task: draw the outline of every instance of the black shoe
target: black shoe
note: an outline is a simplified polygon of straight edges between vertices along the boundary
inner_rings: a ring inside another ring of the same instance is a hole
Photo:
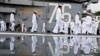
[[[37,31],[34,31],[34,33],[37,33]]]
[[[60,34],[65,34],[62,32],[60,32]]]

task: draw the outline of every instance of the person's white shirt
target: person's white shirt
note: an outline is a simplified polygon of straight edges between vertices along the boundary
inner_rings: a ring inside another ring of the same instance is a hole
[[[75,21],[77,24],[80,20],[78,19],[80,18],[78,14],[75,16]]]
[[[64,25],[64,33],[65,33],[69,34],[68,33],[69,22],[66,22],[65,20]]]
[[[92,17],[90,16],[86,16],[86,20],[84,20],[88,23],[86,24],[91,24],[92,22]]]
[[[62,12],[61,14],[61,10],[62,9],[58,8],[56,14],[56,20],[61,20]]]
[[[37,22],[36,18],[36,14],[33,13],[32,18],[32,23],[36,23]]]
[[[1,24],[5,24],[5,22],[3,21],[0,22]]]
[[[11,22],[15,21],[14,16],[13,12],[12,14],[11,12],[10,18],[10,22]]]

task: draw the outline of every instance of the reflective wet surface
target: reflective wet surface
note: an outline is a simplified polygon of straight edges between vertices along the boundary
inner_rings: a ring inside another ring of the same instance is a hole
[[[52,55],[57,56],[91,56],[100,55],[100,54],[98,54],[100,51],[100,44],[99,40],[100,40],[99,38],[85,37],[83,37],[83,36],[79,38],[80,37],[75,36],[71,37],[65,36],[66,37],[56,36],[21,36],[15,35],[17,36],[13,35],[14,36],[6,35],[0,35],[0,56],[54,56]]]

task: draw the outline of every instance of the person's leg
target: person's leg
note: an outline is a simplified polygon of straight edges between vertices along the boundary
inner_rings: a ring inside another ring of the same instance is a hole
[[[6,29],[5,24],[3,24],[3,31],[7,30]]]
[[[10,30],[12,30],[12,26],[13,22],[10,22],[10,28],[9,26]]]
[[[34,26],[34,30],[36,33],[38,25],[36,22]]]
[[[54,26],[53,33],[58,33],[58,29],[60,28],[58,28],[59,24],[59,21],[56,21],[56,25]]]
[[[59,23],[59,24],[60,31],[58,32],[63,32],[64,25],[62,19]]]
[[[47,32],[45,30],[45,23],[43,23],[42,32],[45,32],[43,33]]]
[[[10,26],[11,31],[14,31],[15,23],[11,22],[11,28]]]
[[[31,32],[34,32],[34,24],[32,24]]]

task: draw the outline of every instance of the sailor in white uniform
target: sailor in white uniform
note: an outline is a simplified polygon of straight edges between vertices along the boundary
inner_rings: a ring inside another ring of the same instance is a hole
[[[32,40],[31,49],[32,47],[32,54],[35,55],[36,55],[36,51],[37,41],[37,37],[35,36],[31,36]],[[31,32],[32,32],[32,31],[31,30]]]
[[[86,21],[86,17],[85,17],[83,18],[82,19],[82,27],[81,25],[82,34],[86,34],[87,29],[86,25],[87,27]]]
[[[62,7],[63,6],[59,5],[57,10],[56,13],[56,24],[53,30],[53,33],[56,33],[63,32],[63,27],[62,14]],[[61,31],[58,31],[59,30]]]
[[[90,34],[92,33],[92,18],[90,13],[88,13],[86,17],[86,23],[87,33]]]
[[[75,32],[73,33],[77,34],[80,34],[81,32],[81,24],[80,17],[80,13],[79,11],[75,17],[75,24],[74,29],[75,27]]]
[[[80,20],[80,13],[79,10],[75,16],[75,23],[78,23]]]
[[[1,22],[0,20],[1,27],[1,31],[5,31],[6,29],[6,23],[2,20]]]
[[[56,33],[63,32],[63,22],[61,16],[62,18],[62,7],[63,6],[59,5],[56,13],[56,24],[53,30],[53,33]],[[60,56],[60,47],[61,47],[60,43],[62,42],[60,38],[56,36],[54,36],[53,39],[54,39],[55,47],[55,56]],[[59,30],[60,30],[60,31],[59,32]],[[61,38],[62,38],[62,37],[61,36]]]
[[[14,16],[14,11],[13,9],[10,15],[10,19],[11,27],[13,28],[14,26],[15,17]],[[11,29],[11,28],[9,29],[13,30],[15,29]]]
[[[37,22],[37,11],[34,11],[33,15],[32,16],[32,27],[31,32],[36,32],[37,30],[38,25]]]
[[[77,34],[81,34],[81,22],[79,18],[80,18],[80,13],[79,11],[75,17],[74,30],[74,32],[72,33]],[[77,56],[78,54],[78,53],[80,46],[81,38],[80,38],[76,36],[75,36],[71,39],[73,39],[72,42],[73,42],[74,50],[74,54]]]

